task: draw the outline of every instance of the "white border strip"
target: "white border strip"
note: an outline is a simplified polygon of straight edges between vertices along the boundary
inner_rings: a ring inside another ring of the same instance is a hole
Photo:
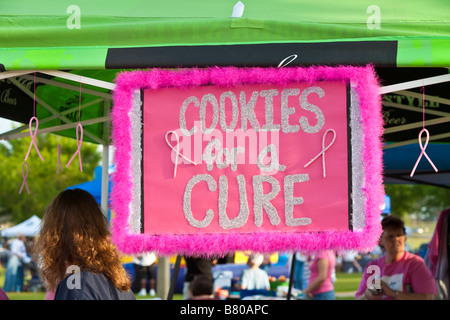
[[[384,94],[392,92],[395,92],[408,89],[413,88],[429,85],[445,82],[450,81],[450,74],[447,74],[443,75],[427,78],[405,82],[397,84],[381,87],[379,88],[379,92],[380,94]]]
[[[114,90],[116,86],[114,83],[104,81],[91,78],[65,72],[56,70],[40,70],[37,72],[41,73],[54,76],[57,77],[62,78],[76,82],[79,82],[111,90]]]

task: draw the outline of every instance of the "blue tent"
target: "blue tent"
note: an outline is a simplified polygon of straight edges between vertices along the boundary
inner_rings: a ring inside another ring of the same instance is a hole
[[[384,199],[384,203],[383,207],[382,214],[390,214],[391,212],[391,201],[390,196],[386,195],[385,195]]]
[[[99,205],[101,205],[102,182],[102,166],[99,166],[95,168],[94,175],[94,180],[86,182],[76,185],[68,187],[67,189],[73,189],[77,188],[82,189],[88,192],[93,195]],[[107,176],[109,177],[108,190],[108,204],[109,202],[109,196],[111,193],[112,188],[111,173]],[[109,209],[108,211],[108,219],[109,217]]]

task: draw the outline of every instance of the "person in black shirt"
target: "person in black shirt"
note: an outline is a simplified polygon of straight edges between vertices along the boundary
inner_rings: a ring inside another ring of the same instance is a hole
[[[191,256],[185,256],[186,266],[186,272],[184,282],[183,295],[184,293],[184,299],[189,299],[188,289],[190,284],[194,278],[198,275],[203,275],[209,277],[213,282],[212,268],[217,262],[217,258],[211,258]]]
[[[50,203],[44,215],[40,232],[35,247],[42,275],[47,285],[49,291],[55,292],[55,300],[89,300],[93,299],[112,300],[124,299],[129,300],[136,299],[130,289],[131,281],[119,258],[119,253],[111,238],[106,219],[94,197],[89,193],[81,189],[69,189],[63,191]]]
[[[108,278],[102,273],[96,273],[88,271],[81,271],[78,273],[70,274],[63,279],[58,286],[55,295],[55,300],[134,300],[136,299],[131,290],[125,291],[117,289],[109,278]]]

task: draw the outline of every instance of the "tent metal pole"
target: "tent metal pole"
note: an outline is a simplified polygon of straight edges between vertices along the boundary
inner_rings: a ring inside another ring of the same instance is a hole
[[[94,100],[81,105],[82,106],[77,106],[59,113],[60,116],[63,116],[67,114],[71,113],[75,111],[83,110],[83,109],[94,105],[102,102],[104,100],[100,98],[95,100]],[[52,116],[42,119],[39,120],[39,123],[42,124],[53,120],[59,117],[57,116],[59,115],[52,115]],[[27,127],[29,126],[24,126]]]
[[[37,72],[36,70],[27,70],[19,71],[12,70],[8,71],[5,71],[0,73],[0,80],[24,75],[32,73]]]
[[[53,80],[46,79],[38,76],[36,78],[36,82],[47,84],[57,87],[74,91],[79,92],[80,89],[79,86],[72,85]],[[100,97],[106,99],[112,99],[112,94],[110,93],[102,92],[85,88],[81,88],[82,93],[88,94]],[[34,77],[30,75],[24,75],[19,77],[28,80],[34,80]]]
[[[101,146],[103,147],[102,154],[102,172],[101,193],[101,207],[104,214],[108,217],[108,201],[109,179],[109,147],[106,143]]]
[[[386,134],[403,131],[406,130],[418,128],[422,127],[423,125],[428,126],[429,126],[450,122],[450,116],[446,116],[448,117],[443,117],[430,120],[426,120],[425,122],[421,121],[422,122],[417,122],[404,125],[400,125],[398,126],[385,129],[384,134]]]
[[[52,132],[65,130],[75,128],[79,124],[77,123],[68,123],[68,124],[52,127],[40,129],[37,135],[45,133],[50,133]],[[8,133],[0,135],[0,140],[11,140],[29,136],[30,134],[28,131],[26,132],[12,134]],[[106,116],[104,117],[87,120],[81,121],[82,126],[89,125],[104,122],[108,122],[112,120],[110,116]],[[105,144],[102,141],[101,144]]]
[[[46,109],[50,112],[55,115],[60,119],[66,122],[70,123],[71,121],[65,117],[64,116],[60,116],[57,111],[56,111],[52,108],[50,106],[37,96],[36,97],[36,102],[43,106]],[[14,79],[10,79],[10,81],[25,93],[31,97],[34,98],[34,94],[23,86],[16,80]],[[103,141],[98,138],[87,130],[84,130],[84,134],[93,140],[102,145]]]
[[[171,284],[170,286],[168,295],[167,300],[172,300],[173,298],[178,277],[180,268],[181,260],[182,257],[179,255],[177,255],[175,264],[172,275]]]
[[[395,103],[393,102],[383,101],[382,104],[384,106],[402,109],[419,113],[423,113],[423,108],[421,107],[417,107],[406,105]],[[442,117],[450,116],[450,113],[437,110],[434,110],[429,108],[425,108],[425,112],[426,114],[430,114],[438,116],[444,116]]]
[[[68,114],[74,111],[78,111],[79,109],[83,109],[92,105],[99,103],[104,100],[100,98],[82,105],[71,108],[60,113],[61,116]],[[6,132],[0,134],[0,140],[4,137],[8,137],[16,133],[19,133],[29,128],[28,124],[19,127]],[[42,119],[39,120],[40,124],[43,124],[57,118],[57,115],[52,115],[52,116]],[[7,139],[10,140],[12,139]]]
[[[104,122],[103,127],[103,140],[106,141],[103,145],[102,162],[102,174],[101,205],[103,212],[107,214],[108,218],[109,188],[109,143],[110,129],[109,122]],[[110,111],[110,100],[104,101],[103,108],[103,114],[109,115]]]
[[[414,179],[409,176],[409,173],[403,174],[394,174],[384,173],[384,176],[393,179],[402,180],[402,181],[424,185],[427,185],[446,189],[450,189],[450,186],[419,180],[421,179]],[[415,175],[419,176],[429,174],[429,172],[416,172]],[[432,171],[433,175],[436,172]],[[446,172],[442,172],[441,170],[441,174]]]
[[[379,88],[379,92],[380,94],[384,94],[392,92],[395,92],[412,88],[420,87],[428,85],[436,84],[450,81],[450,74],[447,74],[443,75],[427,78],[410,81],[392,85],[384,86]]]
[[[383,145],[383,149],[388,149],[406,145],[413,144],[418,142],[418,139],[412,139],[404,141],[390,144]],[[442,134],[430,136],[429,141],[433,141],[450,137],[450,133],[444,133]],[[423,137],[422,140],[423,142],[425,139],[425,137]]]
[[[94,86],[111,90],[114,90],[116,85],[113,83],[95,79],[70,73],[57,70],[39,70],[40,73],[42,73],[53,76],[73,81],[78,83],[80,82],[86,84],[88,84]]]
[[[427,94],[423,95],[424,94],[403,90],[405,91],[400,91],[394,92],[398,95],[408,96],[411,97],[419,99],[419,101],[423,99],[424,96],[425,98],[425,100],[435,102],[441,104],[450,105],[450,99],[447,99],[439,97],[428,95]]]
[[[291,296],[294,280],[295,264],[296,256],[296,252],[294,251],[292,255],[291,268],[290,267],[289,285],[287,295],[287,300],[291,300]]]

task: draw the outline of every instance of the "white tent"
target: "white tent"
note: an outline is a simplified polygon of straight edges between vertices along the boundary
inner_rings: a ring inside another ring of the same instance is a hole
[[[7,229],[1,230],[1,236],[4,237],[14,237],[21,233],[28,237],[34,236],[37,235],[40,229],[41,225],[41,219],[35,215],[33,215],[33,216],[21,223],[11,227]]]

